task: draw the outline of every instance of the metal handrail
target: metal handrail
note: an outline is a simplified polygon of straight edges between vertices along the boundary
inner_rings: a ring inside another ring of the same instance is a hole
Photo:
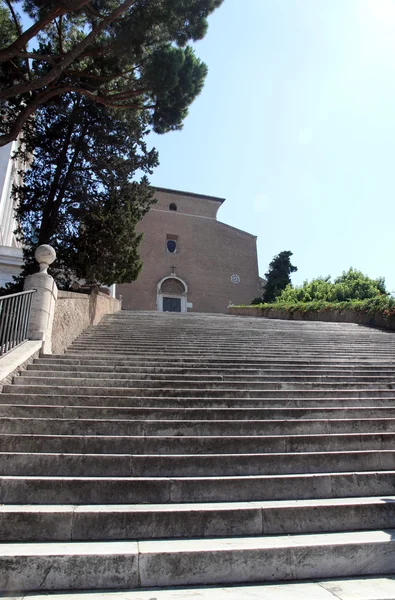
[[[33,294],[37,291],[35,290],[27,290],[27,291],[0,297],[0,356],[2,356],[20,344],[28,339],[28,332],[31,308]]]
[[[30,294],[37,291],[36,289],[31,289],[33,290],[28,290],[12,294],[3,296],[0,296],[0,301],[2,300],[11,298],[17,296],[21,296],[26,294]]]

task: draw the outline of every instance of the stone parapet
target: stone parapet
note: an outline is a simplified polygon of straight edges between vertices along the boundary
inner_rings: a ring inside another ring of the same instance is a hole
[[[70,344],[86,329],[91,325],[95,325],[99,323],[104,315],[118,312],[121,308],[121,301],[110,297],[103,293],[99,292],[94,292],[90,295],[72,292],[59,291],[55,309],[54,321],[52,335],[52,352],[55,354],[62,354]]]
[[[372,314],[368,313],[361,313],[351,310],[300,311],[289,311],[278,309],[264,309],[252,306],[246,307],[228,306],[228,314],[240,316],[257,317],[262,317],[272,319],[307,321],[315,321],[335,323],[352,323],[379,328],[391,330],[395,330],[395,318],[391,317],[386,317],[381,313]]]

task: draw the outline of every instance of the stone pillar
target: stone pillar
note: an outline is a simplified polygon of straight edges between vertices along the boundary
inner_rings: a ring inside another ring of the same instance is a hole
[[[58,291],[55,281],[47,272],[49,265],[53,263],[56,258],[55,250],[49,245],[41,245],[36,250],[35,257],[40,266],[40,272],[27,276],[24,283],[24,290],[37,289],[33,295],[28,336],[30,340],[43,340],[42,352],[51,354],[52,350],[51,345],[52,328],[56,302]]]

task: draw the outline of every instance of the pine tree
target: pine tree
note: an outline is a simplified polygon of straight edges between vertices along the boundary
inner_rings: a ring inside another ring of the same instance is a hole
[[[280,295],[282,291],[291,283],[290,274],[297,271],[297,267],[291,264],[290,257],[294,254],[289,251],[283,251],[276,255],[270,263],[268,272],[265,275],[266,282],[263,295],[262,301],[269,303],[274,301],[276,297]]]
[[[71,93],[102,106],[142,111],[150,115],[149,121],[157,132],[179,129],[191,103],[201,89],[207,70],[206,66],[194,56],[193,50],[187,46],[189,40],[195,41],[204,37],[207,29],[207,18],[224,0],[122,0],[118,3],[113,0],[74,0],[70,1],[38,0],[25,0],[18,8],[22,14],[16,13],[16,2],[6,0],[7,14],[0,12],[0,147],[15,139],[40,106],[56,102],[63,96]],[[21,26],[22,16],[28,16],[34,24],[23,33]],[[28,49],[28,42],[37,44],[36,49]],[[10,26],[14,31],[10,37]]]
[[[25,259],[24,276],[36,268],[33,258],[34,247],[47,242],[55,247],[58,257],[53,273],[61,286],[66,287],[77,277],[94,284],[133,281],[141,268],[137,250],[139,239],[134,227],[154,202],[147,177],[158,163],[157,151],[147,149],[145,138],[151,130],[160,134],[181,129],[190,105],[202,89],[207,72],[207,66],[197,58],[186,42],[202,38],[207,30],[207,17],[223,0],[134,0],[113,21],[106,18],[121,5],[111,0],[87,3],[81,0],[59,4],[48,0],[25,0],[24,9],[37,24],[47,23],[40,31],[38,50],[28,52],[20,40],[24,39],[13,3],[7,2],[9,14],[0,13],[0,31],[11,32],[0,44],[0,98],[4,99],[0,109],[0,145],[20,135],[21,142],[18,153],[28,166],[21,185],[14,190],[18,201],[19,238],[23,240]],[[107,26],[90,39],[88,30],[96,30],[105,20]],[[138,172],[144,174],[139,183],[135,179]]]
[[[94,285],[133,281],[141,267],[138,255],[139,236],[135,233],[135,226],[153,203],[153,193],[146,177],[158,163],[157,151],[148,149],[144,140],[146,125],[143,114],[124,113],[99,106],[70,94],[61,98],[57,105],[42,106],[37,112],[34,126],[25,135],[18,154],[27,161],[33,156],[26,171],[22,173],[22,184],[14,190],[19,202],[16,214],[19,225],[18,233],[24,244],[25,264],[22,276],[35,271],[34,251],[37,245],[48,243],[55,248],[58,258],[51,271],[60,287],[68,287],[75,279],[82,279]],[[139,182],[133,180],[137,171],[144,173]]]

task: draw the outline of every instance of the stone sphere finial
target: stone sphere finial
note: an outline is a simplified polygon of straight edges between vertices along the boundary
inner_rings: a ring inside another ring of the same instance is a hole
[[[43,244],[38,247],[35,252],[35,258],[40,266],[40,273],[47,273],[48,266],[55,261],[56,257],[56,253],[53,247],[47,244]]]

